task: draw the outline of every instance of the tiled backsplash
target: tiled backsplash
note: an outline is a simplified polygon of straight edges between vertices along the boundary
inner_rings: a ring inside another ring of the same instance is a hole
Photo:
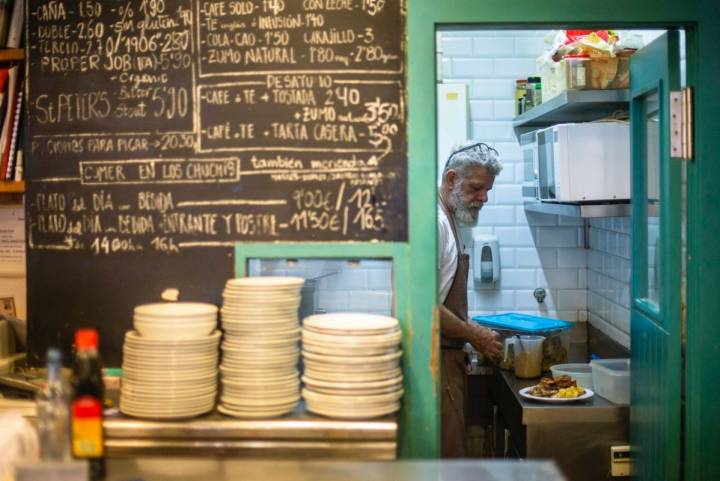
[[[631,223],[629,217],[590,219],[588,262],[588,316],[591,324],[625,347],[630,347],[630,283],[631,261]]]
[[[476,234],[493,234],[499,238],[501,268],[500,279],[494,288],[475,289],[471,278],[469,296],[470,315],[511,311],[547,315],[571,321],[587,320],[587,302],[586,253],[584,245],[582,220],[524,211],[522,198],[523,166],[520,148],[513,132],[511,121],[514,116],[514,95],[515,79],[534,75],[535,60],[547,47],[544,41],[545,31],[496,31],[472,30],[441,33],[442,75],[444,83],[468,83],[472,139],[488,143],[498,150],[503,170],[496,180],[487,204],[480,213],[478,226],[472,230]],[[532,292],[539,287],[547,289],[547,296],[543,304],[538,304]],[[470,246],[471,231],[465,228],[466,245]]]

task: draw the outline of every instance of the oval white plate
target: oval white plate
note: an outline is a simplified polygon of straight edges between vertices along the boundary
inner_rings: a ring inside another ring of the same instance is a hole
[[[305,282],[303,278],[295,277],[273,276],[266,276],[264,277],[246,277],[229,279],[226,283],[226,287],[256,288],[279,287],[295,287],[300,288]]]
[[[534,396],[528,393],[533,389],[534,386],[530,386],[519,390],[519,394],[523,397],[531,400],[549,403],[566,403],[584,400],[592,398],[594,396],[594,392],[591,389],[585,388],[585,392],[583,395],[573,398],[550,398]]]

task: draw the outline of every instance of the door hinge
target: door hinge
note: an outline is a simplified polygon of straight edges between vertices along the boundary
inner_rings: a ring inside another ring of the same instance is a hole
[[[693,95],[692,88],[686,87],[679,91],[670,91],[670,137],[671,157],[690,161],[693,157]]]

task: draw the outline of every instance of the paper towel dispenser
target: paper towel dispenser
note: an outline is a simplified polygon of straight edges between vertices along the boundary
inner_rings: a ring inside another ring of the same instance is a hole
[[[476,288],[494,288],[496,283],[500,277],[500,261],[498,240],[496,236],[488,235],[475,235],[473,238],[473,251],[472,255],[474,282]]]

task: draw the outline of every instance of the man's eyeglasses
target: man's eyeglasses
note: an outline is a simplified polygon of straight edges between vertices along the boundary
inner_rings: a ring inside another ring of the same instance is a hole
[[[492,152],[496,156],[500,155],[497,150],[487,144],[482,142],[479,142],[474,144],[464,147],[455,151],[451,153],[446,162],[444,170],[446,170],[452,158],[456,155],[460,153],[476,149],[478,149],[480,153],[486,155]]]

